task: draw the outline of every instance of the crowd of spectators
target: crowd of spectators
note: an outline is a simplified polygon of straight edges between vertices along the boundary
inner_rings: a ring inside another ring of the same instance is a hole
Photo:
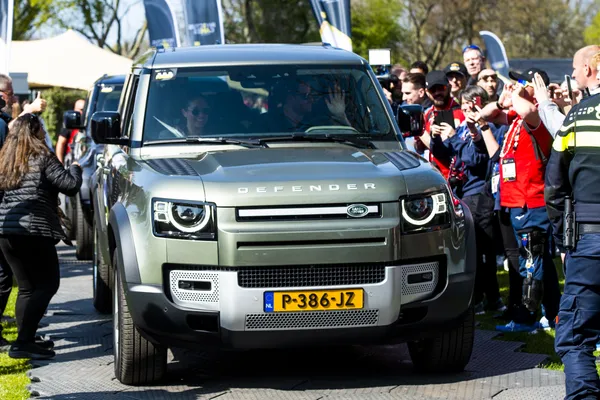
[[[423,61],[415,61],[408,69],[396,64],[389,72],[399,77],[398,85],[385,93],[391,103],[423,105],[424,111],[424,129],[421,136],[407,139],[407,146],[428,159],[447,178],[455,196],[463,200],[473,215],[476,229],[478,265],[474,296],[476,314],[491,312],[501,321],[496,328],[501,331],[533,331],[539,329],[555,329],[560,297],[557,272],[553,260],[557,250],[544,198],[545,168],[554,138],[570,108],[583,98],[597,93],[599,81],[591,71],[600,46],[589,46],[577,51],[573,61],[573,85],[571,98],[565,82],[550,82],[547,72],[533,67],[521,73],[511,71],[506,78],[488,66],[483,52],[476,44],[463,48],[463,60],[451,62],[441,70],[430,70]],[[501,267],[509,271],[510,289],[507,305],[500,298],[496,273]],[[397,92],[402,92],[402,99],[398,101]]]

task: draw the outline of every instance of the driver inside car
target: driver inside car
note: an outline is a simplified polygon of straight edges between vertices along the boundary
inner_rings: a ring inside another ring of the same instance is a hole
[[[275,100],[276,108],[265,115],[269,118],[270,132],[304,132],[311,127],[325,125],[337,125],[352,126],[346,115],[345,97],[338,83],[324,93],[319,92],[307,82],[299,81],[295,85],[276,88],[271,95]],[[317,107],[319,100],[324,98],[328,112],[322,110]],[[280,103],[276,100],[280,97],[284,101]]]

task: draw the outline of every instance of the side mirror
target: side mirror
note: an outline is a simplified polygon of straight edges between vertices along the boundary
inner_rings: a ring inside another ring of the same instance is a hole
[[[70,110],[63,113],[63,119],[64,125],[66,129],[81,129],[85,128],[83,125],[81,113],[78,111]]]
[[[121,118],[119,112],[112,112],[105,111],[94,113],[91,118],[91,135],[95,143],[108,144],[125,145],[129,144],[129,139],[122,137],[120,128],[121,124]]]
[[[412,137],[419,136],[423,133],[424,123],[423,117],[424,111],[422,106],[417,104],[408,104],[406,105],[401,105],[398,109],[396,117],[398,125],[402,133],[403,137]]]

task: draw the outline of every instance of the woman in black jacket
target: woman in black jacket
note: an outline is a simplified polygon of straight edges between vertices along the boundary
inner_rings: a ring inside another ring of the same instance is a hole
[[[78,164],[73,165],[67,171],[45,144],[45,135],[38,117],[32,114],[25,114],[15,120],[0,154],[0,188],[4,193],[0,207],[0,248],[4,254],[16,278],[19,290],[16,302],[16,315],[18,330],[18,337],[9,350],[9,357],[16,358],[45,359],[54,357],[53,343],[36,337],[37,327],[59,285],[59,264],[55,244],[65,238],[57,212],[59,191],[71,196],[77,193],[82,183],[82,170]]]

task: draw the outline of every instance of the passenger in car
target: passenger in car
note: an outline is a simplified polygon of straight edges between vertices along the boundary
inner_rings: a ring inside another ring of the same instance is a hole
[[[182,122],[186,125],[183,127],[183,132],[188,136],[201,136],[206,134],[206,126],[209,120],[211,109],[207,100],[204,96],[195,96],[188,101],[185,108],[181,110],[184,119]]]

